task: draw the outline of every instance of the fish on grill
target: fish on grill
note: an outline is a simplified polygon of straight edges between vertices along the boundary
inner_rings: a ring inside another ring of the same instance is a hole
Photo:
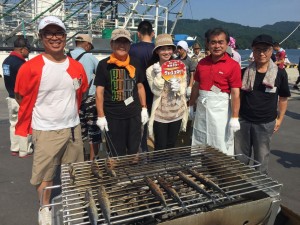
[[[166,181],[163,177],[159,176],[157,179],[158,182],[161,187],[176,201],[184,208],[186,209],[186,207],[182,200],[181,199],[178,193],[171,185],[171,184]]]
[[[225,196],[230,199],[232,198],[226,194],[226,192],[221,189],[218,185],[208,178],[201,173],[198,172],[192,169],[188,169],[188,172],[193,176],[199,181],[205,185],[215,190],[216,191],[220,192]]]
[[[144,179],[146,183],[149,187],[153,195],[157,196],[156,197],[165,208],[168,209],[168,207],[164,196],[163,193],[157,184],[150,178],[146,176]]]
[[[100,184],[98,188],[98,201],[104,218],[107,224],[110,224],[111,209],[110,208],[110,202],[108,193],[106,191],[104,186]]]
[[[190,179],[187,175],[180,171],[177,172],[179,173],[177,173],[180,178],[187,184],[191,187],[193,188],[204,195],[210,199],[215,203],[215,200],[213,196],[211,195],[197,184],[194,180]]]
[[[105,164],[105,169],[108,174],[112,177],[116,177],[116,173],[114,169],[115,164],[115,160],[110,158],[109,156],[107,159],[106,157]]]
[[[70,178],[70,182],[72,186],[73,185],[75,184],[75,170],[72,164],[70,162],[68,169],[69,174]]]
[[[102,179],[103,177],[103,175],[99,167],[99,165],[96,159],[97,158],[94,158],[91,164],[91,171],[94,176],[99,179]]]
[[[88,188],[85,193],[85,200],[87,207],[87,211],[91,225],[97,225],[97,223],[98,219],[99,219],[96,205],[95,201],[93,197],[91,188]]]

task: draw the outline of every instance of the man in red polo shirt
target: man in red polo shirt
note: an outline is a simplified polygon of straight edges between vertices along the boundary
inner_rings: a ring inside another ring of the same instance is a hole
[[[233,133],[240,129],[238,118],[240,103],[241,71],[239,64],[230,57],[226,52],[229,41],[229,36],[227,32],[221,28],[210,29],[208,34],[207,45],[211,53],[211,54],[199,62],[194,77],[195,83],[194,83],[190,100],[190,111],[192,112],[195,105],[197,106],[194,123],[192,139],[192,145],[207,144],[219,149],[223,152],[229,155],[233,155]]]

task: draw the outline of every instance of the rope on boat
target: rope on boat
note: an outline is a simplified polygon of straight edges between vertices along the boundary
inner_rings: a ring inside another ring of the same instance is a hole
[[[300,23],[286,38],[282,40],[279,44],[281,44],[289,38],[300,26]]]

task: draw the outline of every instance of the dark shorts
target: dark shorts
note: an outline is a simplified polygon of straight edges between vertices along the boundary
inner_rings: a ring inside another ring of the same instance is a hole
[[[82,103],[79,111],[79,115],[80,119],[82,136],[83,141],[87,140],[91,143],[100,143],[101,141],[101,132],[99,128],[96,124],[97,120],[97,112],[95,100],[95,96],[88,96]]]

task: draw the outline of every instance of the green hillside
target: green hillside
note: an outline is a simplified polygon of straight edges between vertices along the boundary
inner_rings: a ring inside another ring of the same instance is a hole
[[[213,17],[209,19],[198,20],[184,19],[178,20],[173,34],[187,34],[193,37],[196,36],[199,43],[203,46],[204,44],[204,34],[208,29],[216,27],[221,27],[227,30],[231,36],[235,38],[240,49],[251,48],[251,43],[254,37],[262,33],[271,35],[275,41],[280,42],[288,36],[297,26],[300,22],[278,22],[272,25],[267,25],[260,27],[255,27],[245,26],[235,23],[228,23],[214,19]],[[300,48],[300,29],[297,29],[286,41],[282,43],[282,47],[287,49],[291,49]]]

